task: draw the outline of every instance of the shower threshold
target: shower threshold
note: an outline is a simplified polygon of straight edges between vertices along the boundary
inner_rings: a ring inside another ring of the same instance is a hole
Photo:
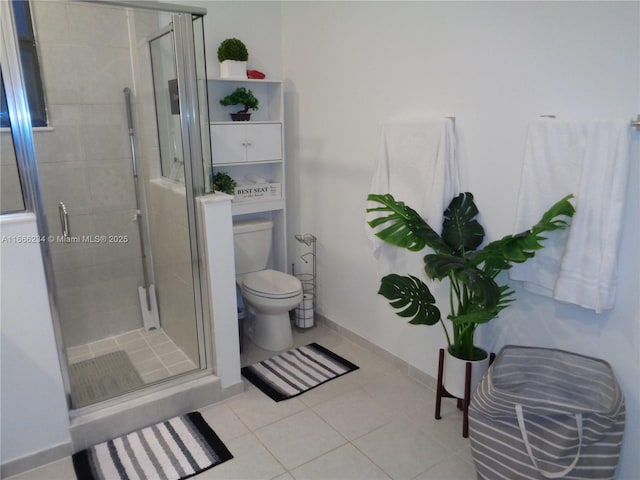
[[[73,409],[69,411],[71,446],[74,452],[158,422],[217,402],[242,390],[241,384],[236,388],[223,389],[219,378],[211,368],[200,369],[170,338],[162,329],[149,331],[140,329],[67,349],[70,371],[75,364],[115,352],[125,351],[143,383],[140,387],[85,406]]]
[[[69,431],[71,439],[71,451],[75,452],[153,424],[213,404],[242,391],[242,385],[234,389],[223,390],[219,378],[209,369],[194,371],[156,383],[129,393],[93,405],[70,411],[69,422]]]

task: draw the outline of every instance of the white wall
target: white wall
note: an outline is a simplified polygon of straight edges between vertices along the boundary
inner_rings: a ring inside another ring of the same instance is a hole
[[[0,463],[4,464],[30,454],[60,446],[69,450],[68,416],[47,293],[39,243],[13,243],[14,239],[36,237],[37,233],[34,214],[17,214],[0,217],[0,234],[3,239],[0,254],[0,268],[1,370],[1,438]]]
[[[380,276],[365,235],[364,212],[381,125],[391,117],[412,113],[457,116],[456,128],[466,147],[468,181],[465,187],[474,193],[490,240],[512,232],[521,170],[527,121],[543,114],[555,114],[562,118],[630,118],[640,112],[639,30],[640,4],[634,2],[282,2],[283,58],[286,82],[289,231],[313,232],[318,238],[318,312],[398,356],[435,377],[438,348],[444,344],[441,328],[412,327],[394,315],[384,299],[376,294]],[[629,207],[625,218],[621,252],[620,286],[615,310],[599,315],[520,291],[512,308],[480,335],[482,345],[495,350],[507,342],[563,348],[603,358],[612,363],[624,390],[628,405],[627,437],[619,478],[637,478],[640,462],[634,451],[640,442],[640,319],[638,293],[640,289],[639,224],[638,220],[639,158],[635,156],[629,182]]]

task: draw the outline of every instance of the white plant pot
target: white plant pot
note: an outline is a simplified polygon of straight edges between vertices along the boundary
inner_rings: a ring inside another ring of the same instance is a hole
[[[467,362],[472,363],[471,378],[471,386],[470,393],[473,394],[474,390],[489,366],[489,355],[487,354],[485,359],[474,361],[463,360],[453,356],[449,353],[448,349],[445,349],[444,373],[443,378],[444,388],[452,395],[457,398],[463,399],[465,395],[465,386],[466,366]]]
[[[220,63],[220,77],[230,79],[247,79],[247,61],[242,61],[226,60]]]

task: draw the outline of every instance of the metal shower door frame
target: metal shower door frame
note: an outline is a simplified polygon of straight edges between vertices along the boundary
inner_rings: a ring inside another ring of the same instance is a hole
[[[198,334],[200,364],[213,368],[213,348],[207,275],[204,266],[205,251],[202,242],[202,230],[199,226],[199,219],[197,197],[205,194],[205,179],[201,124],[200,106],[198,102],[198,92],[193,21],[192,14],[179,14],[173,16],[173,21],[178,91],[180,102],[180,120],[185,176],[185,190],[187,201],[187,212],[190,235],[192,267]],[[206,98],[203,105],[208,105]]]

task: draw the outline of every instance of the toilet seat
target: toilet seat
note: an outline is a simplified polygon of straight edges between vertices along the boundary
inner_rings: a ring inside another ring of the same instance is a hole
[[[242,277],[242,286],[247,292],[260,297],[279,299],[290,298],[300,294],[302,288],[299,279],[289,274],[278,271],[268,269],[260,271],[249,273]]]

